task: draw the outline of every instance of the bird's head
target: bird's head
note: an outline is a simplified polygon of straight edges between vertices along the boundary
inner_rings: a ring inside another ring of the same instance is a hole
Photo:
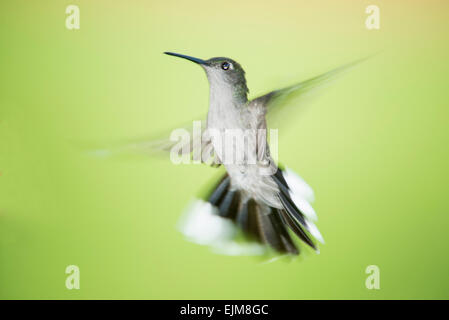
[[[240,64],[230,58],[222,57],[216,57],[205,60],[171,52],[164,52],[166,54],[186,59],[200,65],[205,70],[212,90],[230,90],[235,99],[247,101],[247,97],[248,89],[246,84],[245,73]]]

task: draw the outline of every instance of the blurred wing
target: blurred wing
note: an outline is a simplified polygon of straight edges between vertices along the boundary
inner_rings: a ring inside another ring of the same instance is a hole
[[[266,114],[267,118],[271,127],[276,124],[280,117],[280,115],[284,109],[289,112],[292,111],[291,107],[290,109],[285,106],[297,104],[303,101],[304,98],[308,97],[310,93],[322,88],[343,73],[366,59],[360,59],[327,72],[309,79],[288,87],[270,92],[251,101],[249,106],[254,108],[259,109],[260,113]],[[291,118],[290,112],[290,116],[285,118]]]
[[[204,139],[204,134],[206,127],[206,120],[201,121],[192,121],[186,124],[158,134],[152,137],[143,138],[113,143],[100,148],[90,148],[89,154],[95,156],[104,158],[115,157],[122,157],[138,155],[149,156],[162,156],[166,157],[174,150],[180,156],[185,155],[189,155],[195,160],[200,160],[212,166],[219,166],[219,162],[214,152],[212,145],[208,139]]]

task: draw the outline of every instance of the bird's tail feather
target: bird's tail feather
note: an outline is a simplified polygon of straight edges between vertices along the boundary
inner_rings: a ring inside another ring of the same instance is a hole
[[[278,196],[283,206],[282,209],[271,207],[246,195],[244,191],[232,189],[228,174],[223,177],[204,201],[189,211],[181,225],[181,229],[186,236],[195,242],[210,245],[220,252],[228,254],[262,254],[270,250],[280,254],[299,255],[299,249],[289,232],[289,229],[305,243],[314,249],[317,249],[312,236],[321,237],[314,229],[309,227],[314,224],[310,221],[310,214],[301,212],[296,203],[292,198],[292,192],[285,178],[287,173],[279,170],[273,177],[279,186],[280,192]],[[239,235],[250,241],[240,242],[236,241]],[[301,180],[305,185],[302,189],[310,188]],[[302,195],[299,199],[305,199]]]

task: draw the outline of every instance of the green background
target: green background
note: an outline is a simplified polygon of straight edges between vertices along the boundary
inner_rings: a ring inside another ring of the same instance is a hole
[[[449,298],[449,257],[448,149],[449,127],[448,95],[449,3],[445,1],[222,1],[73,1],[2,1],[0,13],[0,297],[8,299],[163,298],[212,299],[355,299]],[[202,247],[185,241],[175,226],[188,201],[220,174],[218,170],[200,165],[173,166],[169,160],[147,157],[117,160],[92,158],[74,145],[83,140],[100,144],[147,136],[205,114],[208,106],[208,83],[203,71],[191,63],[161,54],[167,50],[205,58],[226,55],[240,62],[246,71],[251,97],[298,81],[372,53],[381,52],[348,73],[290,117],[289,126],[280,128],[279,159],[297,172],[315,189],[318,225],[326,241],[319,255],[308,254],[293,262],[280,261],[262,265],[256,258],[219,256]],[[80,5],[81,30],[65,29],[65,7],[70,4]],[[81,290],[65,289],[65,267],[74,264],[80,267]],[[381,30],[365,29],[366,7],[372,3],[380,6]],[[375,264],[380,268],[380,291],[365,288],[365,267]]]

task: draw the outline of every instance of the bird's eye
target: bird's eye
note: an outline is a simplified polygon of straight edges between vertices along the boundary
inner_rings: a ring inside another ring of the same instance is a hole
[[[230,63],[226,62],[223,62],[221,66],[223,70],[228,70],[230,67]]]

